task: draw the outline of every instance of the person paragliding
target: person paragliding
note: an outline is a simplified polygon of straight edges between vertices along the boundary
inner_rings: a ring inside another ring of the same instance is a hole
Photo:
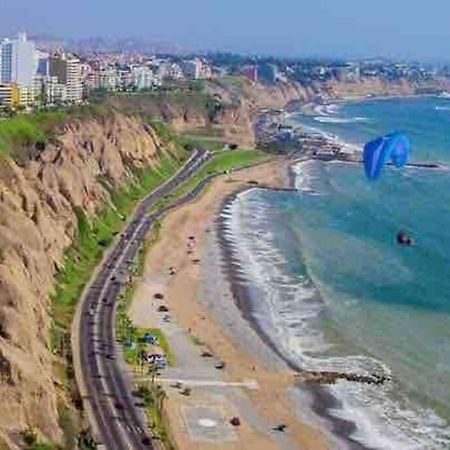
[[[364,146],[363,159],[365,174],[369,180],[374,180],[378,179],[385,164],[389,162],[393,163],[395,167],[402,167],[407,163],[410,151],[410,142],[408,137],[404,133],[394,132],[378,138],[369,142]],[[412,246],[413,240],[405,231],[399,230],[396,236],[397,243],[402,246]]]
[[[391,161],[396,167],[401,167],[405,165],[409,157],[410,149],[410,143],[409,139],[404,133],[398,132],[394,132],[378,138],[365,144],[363,154],[363,160],[365,173],[368,179],[373,180],[378,179],[385,164]]]
[[[414,242],[412,238],[405,232],[401,230],[397,233],[396,239],[398,244],[404,246],[411,246]]]

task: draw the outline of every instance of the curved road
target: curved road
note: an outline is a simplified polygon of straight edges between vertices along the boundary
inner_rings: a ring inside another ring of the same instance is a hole
[[[209,152],[196,151],[175,176],[148,195],[137,207],[131,219],[102,263],[81,301],[74,321],[72,342],[76,377],[80,392],[91,423],[95,439],[99,446],[112,450],[158,448],[157,441],[152,441],[148,433],[144,411],[136,406],[131,392],[132,384],[124,363],[122,350],[115,338],[115,316],[118,296],[124,289],[128,275],[128,271],[148,231],[158,217],[168,210],[194,197],[206,181],[201,183],[191,192],[171,205],[148,215],[147,209],[191,176],[210,157]]]

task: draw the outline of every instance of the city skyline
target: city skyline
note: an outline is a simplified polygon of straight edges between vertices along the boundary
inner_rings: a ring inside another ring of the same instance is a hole
[[[214,50],[282,56],[295,56],[382,57],[406,59],[441,60],[450,61],[444,44],[450,37],[450,31],[446,19],[450,12],[450,5],[443,0],[431,0],[426,3],[389,2],[381,0],[375,4],[346,0],[337,3],[330,0],[321,0],[304,4],[290,0],[283,0],[275,5],[251,0],[245,3],[234,0],[224,3],[195,0],[188,3],[177,0],[158,4],[151,4],[142,0],[130,0],[126,8],[114,9],[104,0],[93,3],[85,0],[79,1],[68,16],[55,0],[43,0],[31,4],[24,0],[3,4],[0,20],[0,35],[14,34],[24,29],[31,34],[48,34],[63,38],[105,37],[110,38],[136,37],[155,42],[163,42],[179,46],[185,51]]]

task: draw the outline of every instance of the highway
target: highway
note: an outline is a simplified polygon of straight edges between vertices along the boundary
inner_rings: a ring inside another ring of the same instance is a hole
[[[111,450],[160,448],[157,440],[152,440],[146,422],[145,412],[134,404],[138,399],[132,397],[132,382],[126,369],[121,346],[116,340],[115,329],[115,320],[118,296],[124,290],[131,265],[147,233],[158,217],[170,209],[193,198],[207,181],[201,183],[192,191],[169,206],[159,209],[151,214],[147,213],[149,206],[153,205],[197,171],[210,156],[208,152],[195,150],[183,167],[169,180],[144,198],[135,210],[133,215],[109,252],[104,258],[101,267],[97,270],[78,307],[72,330],[72,345],[76,378],[85,409],[92,426],[94,438],[100,448],[106,448]]]

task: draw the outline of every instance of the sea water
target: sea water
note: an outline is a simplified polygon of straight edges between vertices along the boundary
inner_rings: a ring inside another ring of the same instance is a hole
[[[366,180],[361,166],[341,163],[303,162],[294,168],[298,193],[275,192],[253,189],[238,195],[228,207],[226,216],[227,236],[235,242],[236,256],[241,262],[242,277],[250,291],[252,316],[285,357],[307,369],[388,374],[393,380],[381,386],[342,382],[328,388],[338,401],[331,414],[357,424],[352,438],[372,448],[389,449],[450,449],[450,172],[445,166],[450,166],[450,100],[431,98],[415,98],[347,103],[320,110],[316,117],[295,116],[291,119],[336,135],[345,141],[360,144],[381,134],[396,130],[408,133],[412,142],[411,160],[444,164],[443,170],[385,168],[379,180],[370,183]],[[396,245],[396,234],[402,228],[415,239],[416,245],[407,248]]]

